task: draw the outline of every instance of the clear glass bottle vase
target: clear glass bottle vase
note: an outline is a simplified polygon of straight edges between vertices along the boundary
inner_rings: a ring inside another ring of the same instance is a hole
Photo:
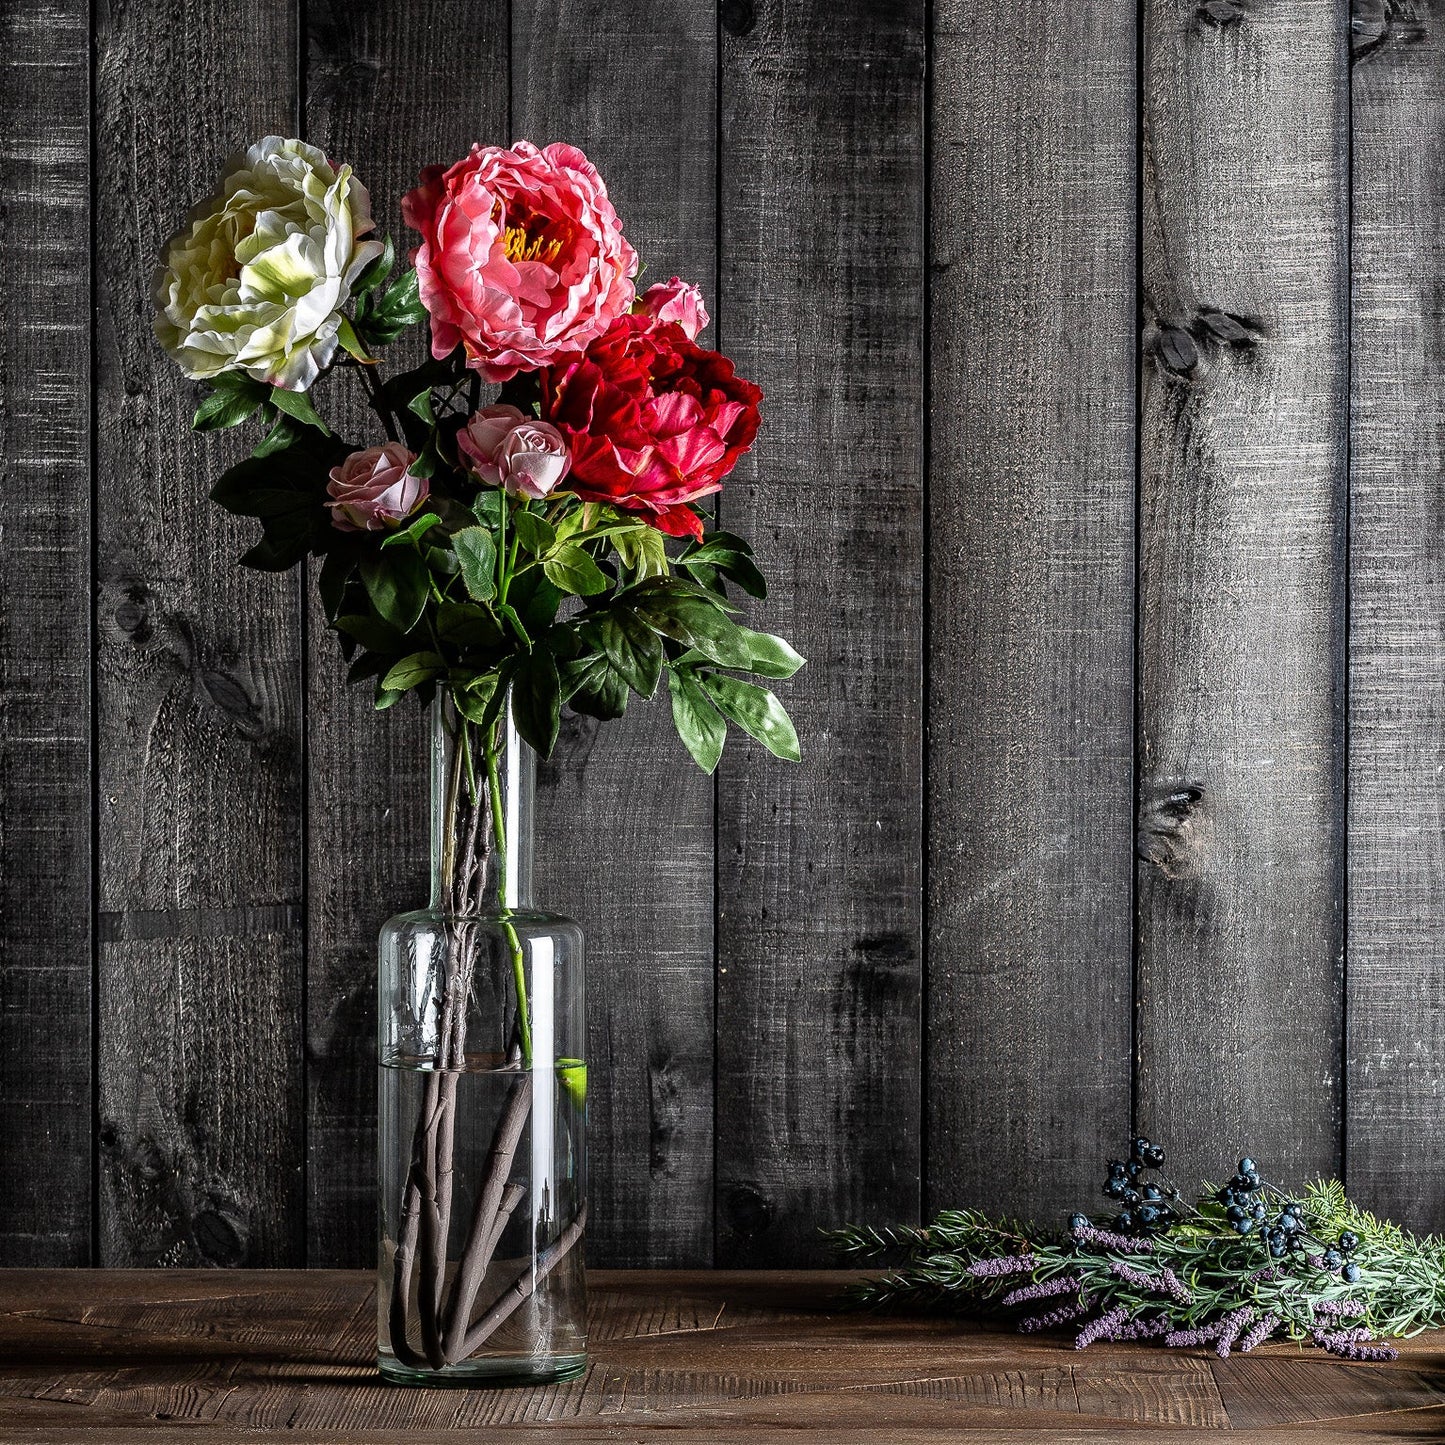
[[[535,757],[512,726],[510,708],[486,731],[440,699],[431,708],[431,906],[390,919],[381,933],[379,955],[380,1142],[379,1364],[385,1378],[412,1383],[538,1383],[574,1377],[585,1365],[586,1080],[583,937],[575,922],[534,908],[530,898]]]

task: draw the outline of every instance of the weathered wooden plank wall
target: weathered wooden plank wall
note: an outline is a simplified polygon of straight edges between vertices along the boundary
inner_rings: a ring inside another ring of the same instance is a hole
[[[714,783],[691,771],[656,711],[604,731],[576,721],[543,778],[546,898],[590,925],[595,1259],[628,1264],[784,1263],[819,1257],[814,1226],[984,1200],[1043,1214],[1092,1197],[1100,1159],[1137,1124],[1172,1144],[1182,1169],[1217,1170],[1246,1147],[1286,1180],[1340,1167],[1361,1196],[1420,1225],[1445,1226],[1445,887],[1445,593],[1440,569],[1441,121],[1445,119],[1445,5],[1355,3],[1353,34],[1344,2],[1147,0],[1144,5],[779,4],[779,0],[430,0],[420,5],[46,0],[5,10],[0,425],[4,429],[0,611],[0,1263],[364,1263],[373,1245],[372,949],[378,923],[424,891],[420,725],[349,694],[302,582],[235,571],[238,528],[203,496],[234,443],[189,435],[190,396],[150,339],[149,276],[158,247],[227,154],[265,130],[298,131],[355,163],[399,240],[398,198],[424,162],[453,158],[472,140],[573,138],[596,157],[654,279],[683,273],[709,291],[717,341],[768,391],[764,440],[722,496],[724,520],[752,533],[777,582],[772,615],[813,661],[788,692],[808,753],[792,771],[738,745]]]

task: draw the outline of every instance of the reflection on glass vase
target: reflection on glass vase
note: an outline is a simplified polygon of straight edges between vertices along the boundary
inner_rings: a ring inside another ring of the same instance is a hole
[[[586,1219],[586,1087],[583,937],[576,923],[533,907],[530,900],[535,756],[516,734],[508,706],[495,724],[470,723],[440,699],[431,707],[432,891],[430,907],[390,919],[381,933],[379,974],[380,1150],[379,1362],[387,1379],[420,1384],[538,1383],[577,1376],[585,1364],[586,1324],[582,1234]]]

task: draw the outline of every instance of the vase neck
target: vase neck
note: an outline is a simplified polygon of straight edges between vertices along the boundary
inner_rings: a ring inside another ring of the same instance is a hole
[[[535,753],[516,733],[508,703],[496,725],[486,728],[463,719],[446,698],[440,698],[430,707],[431,769],[431,908],[453,914],[498,915],[531,905]]]

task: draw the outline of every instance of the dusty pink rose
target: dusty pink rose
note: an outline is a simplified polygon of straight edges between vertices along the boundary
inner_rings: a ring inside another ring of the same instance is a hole
[[[640,295],[634,308],[637,313],[649,316],[662,323],[671,322],[679,325],[687,337],[693,341],[708,324],[709,317],[700,288],[675,276],[670,281],[653,285]]]
[[[458,436],[458,447],[476,474],[486,484],[503,487],[509,494],[539,500],[549,495],[565,475],[570,465],[569,448],[558,430],[549,424],[531,419],[515,407],[503,404],[478,409]]]
[[[429,484],[426,478],[411,474],[408,469],[417,458],[399,442],[389,442],[384,445],[354,452],[330,471],[328,489],[333,525],[341,531],[380,531],[392,528],[414,511],[429,494]]]
[[[445,358],[461,343],[470,366],[492,382],[504,382],[521,370],[535,370],[563,355],[579,353],[632,305],[637,262],[599,175],[580,149],[560,143],[539,149],[525,140],[509,148],[473,146],[470,155],[448,168],[429,166],[402,204],[404,218],[423,238],[413,254],[422,300],[430,314],[434,357]]]

